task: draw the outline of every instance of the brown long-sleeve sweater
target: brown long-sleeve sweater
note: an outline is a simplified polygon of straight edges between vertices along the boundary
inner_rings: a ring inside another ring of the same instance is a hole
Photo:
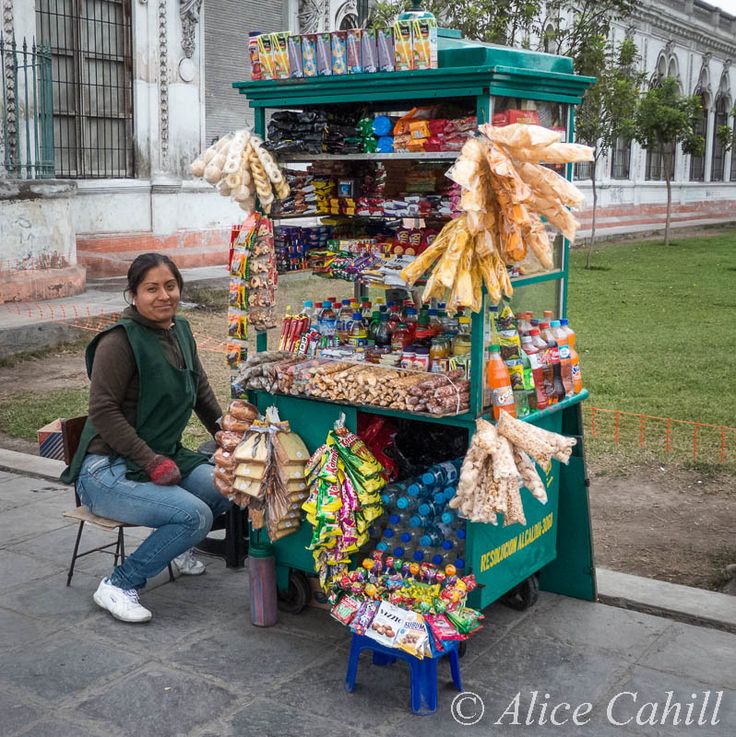
[[[124,456],[143,468],[156,454],[137,434],[135,429],[139,388],[139,377],[132,348],[123,326],[106,333],[98,342],[92,370],[89,406],[89,417],[99,434],[90,443],[87,453]],[[219,428],[216,421],[223,414],[198,357],[195,353],[195,369],[199,377],[196,402],[194,411],[210,433],[214,434]],[[168,361],[178,368],[184,368],[184,359],[173,329],[161,329],[139,314],[133,307],[125,310],[124,315],[155,331]]]

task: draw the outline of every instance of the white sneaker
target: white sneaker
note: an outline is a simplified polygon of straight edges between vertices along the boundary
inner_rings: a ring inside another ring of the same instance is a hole
[[[171,561],[180,574],[194,576],[203,574],[206,570],[205,564],[194,556],[192,549],[189,549],[179,556],[176,557]]]
[[[140,623],[150,621],[153,614],[139,603],[138,593],[135,589],[125,590],[111,584],[110,580],[107,578],[102,580],[92,598],[98,606],[108,611],[118,620],[131,623]]]

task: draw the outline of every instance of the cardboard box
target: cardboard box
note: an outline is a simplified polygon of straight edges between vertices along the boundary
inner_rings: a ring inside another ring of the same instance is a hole
[[[39,453],[41,457],[49,458],[57,460],[64,460],[64,454],[63,441],[61,427],[62,419],[59,418],[41,428],[37,431],[37,435],[39,447]]]

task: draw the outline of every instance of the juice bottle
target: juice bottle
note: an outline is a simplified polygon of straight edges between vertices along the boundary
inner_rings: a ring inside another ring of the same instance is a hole
[[[355,347],[365,348],[367,343],[367,332],[362,322],[361,316],[360,312],[355,312],[352,317],[352,322],[350,328],[349,343]]]
[[[560,360],[561,377],[566,397],[572,396],[574,392],[572,376],[572,368],[569,341],[567,334],[561,327],[560,321],[555,320],[550,323],[550,330],[557,343]]]
[[[344,299],[342,302],[342,306],[337,314],[336,323],[336,334],[339,342],[343,344],[348,342],[350,326],[353,318],[353,310],[350,303],[350,299]]]
[[[544,309],[543,314],[544,321],[549,323],[550,322],[554,319],[554,315],[553,311],[549,310],[545,310]]]
[[[521,342],[522,351],[529,362],[532,374],[532,378],[534,385],[535,404],[537,410],[542,410],[548,407],[549,403],[544,386],[544,372],[541,357],[541,349],[534,343],[532,335],[522,337]]]
[[[388,317],[389,327],[392,334],[401,321],[400,305],[394,302],[389,302],[389,313]]]
[[[583,389],[583,385],[580,364],[579,355],[575,348],[576,333],[570,328],[567,319],[561,319],[561,326],[567,333],[570,346],[570,357],[572,369],[573,390],[577,394]]]
[[[376,345],[386,347],[391,345],[391,335],[388,320],[389,317],[387,312],[382,312],[380,315],[380,321],[375,332],[375,339]]]
[[[371,316],[371,320],[368,329],[368,338],[375,342],[376,338],[376,333],[380,325],[380,311],[374,310]]]
[[[493,344],[490,349],[490,354],[487,366],[487,382],[491,389],[494,419],[498,420],[502,410],[516,417],[513,391],[511,385],[508,370],[500,355],[500,346]]]
[[[391,349],[395,352],[402,352],[404,348],[410,344],[410,332],[407,325],[401,321],[391,335]]]
[[[435,309],[429,309],[428,313],[429,317],[429,326],[435,336],[440,335],[443,331],[443,327],[439,317],[439,310]]]

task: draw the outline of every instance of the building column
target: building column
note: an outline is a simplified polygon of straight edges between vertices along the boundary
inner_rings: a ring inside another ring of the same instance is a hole
[[[708,117],[706,131],[705,150],[704,182],[711,182],[712,164],[712,158],[715,135],[714,127],[715,121],[715,110],[713,106],[708,111]]]
[[[729,148],[725,153],[724,170],[723,182],[730,182],[731,167],[734,154],[733,148]],[[727,121],[727,124],[733,132],[736,123],[736,116],[729,114]]]

